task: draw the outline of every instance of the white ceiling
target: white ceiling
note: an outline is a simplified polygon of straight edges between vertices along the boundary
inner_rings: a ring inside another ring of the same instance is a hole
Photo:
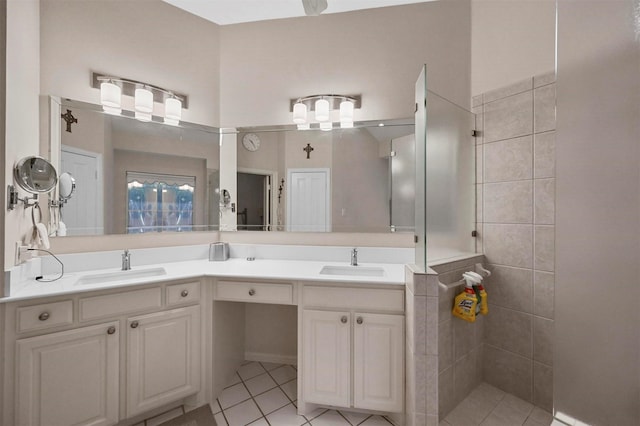
[[[248,22],[295,17],[305,16],[302,0],[163,0],[166,2],[184,10],[220,25],[224,25]],[[328,0],[328,8],[321,14],[337,13],[358,10],[425,2],[434,0]]]

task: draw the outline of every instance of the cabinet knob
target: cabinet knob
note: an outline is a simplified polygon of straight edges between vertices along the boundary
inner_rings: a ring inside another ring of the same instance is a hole
[[[255,295],[255,291],[254,289],[250,289],[248,293],[250,296],[254,296]]]
[[[133,321],[130,325],[130,327],[135,329],[136,328],[139,326],[139,322],[137,321]]]
[[[184,290],[181,292],[181,296],[183,297],[187,297],[189,293],[189,291],[188,290]]]
[[[356,324],[361,324],[363,323],[363,319],[362,317],[358,317],[356,321],[358,323]]]
[[[347,316],[346,315],[341,317],[341,322],[344,324],[346,324],[348,320]]]
[[[38,317],[40,321],[45,321],[50,318],[50,313],[48,312],[42,312]]]
[[[114,326],[110,326],[107,331],[107,334],[112,335],[116,332],[116,327]]]

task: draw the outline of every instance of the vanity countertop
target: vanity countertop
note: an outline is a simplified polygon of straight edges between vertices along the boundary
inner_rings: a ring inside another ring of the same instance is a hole
[[[405,273],[404,264],[378,263],[362,263],[359,267],[366,268],[376,267],[384,270],[383,276],[340,275],[330,275],[320,274],[320,270],[326,266],[349,267],[348,263],[344,262],[268,259],[258,259],[251,261],[241,258],[231,258],[226,261],[216,262],[205,260],[194,260],[157,264],[149,264],[132,268],[132,272],[164,268],[165,274],[90,284],[79,284],[80,279],[99,274],[117,273],[120,269],[116,268],[67,273],[59,280],[51,282],[39,282],[32,279],[27,282],[11,295],[0,299],[0,303],[4,303],[41,297],[46,297],[124,287],[194,278],[211,277],[237,279],[247,279],[305,281],[335,283],[362,283],[378,285],[392,285],[403,286],[405,282]],[[53,278],[50,274],[45,279]]]

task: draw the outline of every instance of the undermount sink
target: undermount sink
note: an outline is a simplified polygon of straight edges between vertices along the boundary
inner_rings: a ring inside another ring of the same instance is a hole
[[[166,270],[162,267],[157,268],[141,269],[135,269],[123,271],[119,271],[89,275],[84,276],[78,279],[75,285],[84,285],[104,283],[145,278],[166,275]]]
[[[376,277],[380,277],[384,276],[384,269],[380,267],[347,266],[325,266],[320,270],[320,274],[327,275],[359,276]]]

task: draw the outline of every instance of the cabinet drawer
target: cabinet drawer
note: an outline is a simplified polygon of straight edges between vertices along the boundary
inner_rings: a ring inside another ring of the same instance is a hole
[[[67,325],[72,324],[73,320],[73,308],[71,299],[66,301],[37,305],[26,307],[17,308],[17,332],[20,333],[28,331],[48,328],[56,326]]]
[[[200,282],[191,282],[189,283],[185,283],[166,286],[166,306],[172,306],[193,302],[197,302],[200,298]]]
[[[337,287],[313,286],[305,286],[303,290],[303,303],[305,307],[311,307],[334,308],[354,310],[370,310],[396,312],[404,312],[404,290]]]
[[[79,317],[80,321],[87,321],[102,318],[116,316],[122,314],[143,311],[147,309],[158,308],[162,306],[160,286],[152,288],[107,295],[97,296],[79,299]]]
[[[284,304],[293,304],[293,286],[289,283],[267,283],[251,282],[229,281],[217,281],[215,289],[215,300],[222,300],[261,303]]]

